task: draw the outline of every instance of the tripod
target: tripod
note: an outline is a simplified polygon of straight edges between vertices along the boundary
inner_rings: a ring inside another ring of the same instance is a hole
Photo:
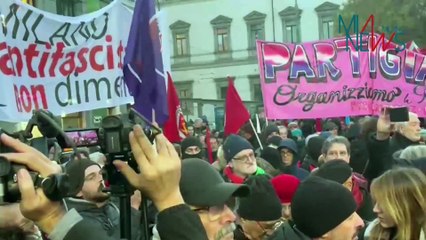
[[[115,184],[111,184],[106,192],[110,192],[112,197],[116,197],[119,199],[120,219],[120,239],[125,239],[130,240],[132,239],[131,222],[131,205],[130,200],[134,190],[127,182],[125,178],[121,174],[115,176],[120,179]],[[142,231],[144,235],[142,239],[149,240],[147,213],[148,208],[147,201],[144,197],[140,209],[141,213],[141,217],[143,222]]]

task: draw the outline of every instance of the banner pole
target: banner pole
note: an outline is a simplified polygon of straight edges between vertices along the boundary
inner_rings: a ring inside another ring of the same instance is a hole
[[[263,147],[258,135],[255,128],[253,123],[251,119],[249,119],[250,123],[255,135],[258,142],[261,150],[263,150]]]

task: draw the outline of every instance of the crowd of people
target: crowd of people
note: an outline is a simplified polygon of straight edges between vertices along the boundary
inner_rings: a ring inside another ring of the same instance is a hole
[[[248,124],[242,127],[238,133],[227,136],[219,132],[205,133],[206,123],[199,119],[189,126],[189,136],[180,143],[171,143],[161,134],[157,135],[154,146],[145,135],[140,126],[136,125],[129,136],[132,152],[139,168],[138,173],[125,162],[113,161],[114,165],[135,189],[131,202],[131,239],[143,239],[147,235],[154,240],[264,240],[303,240],[307,239],[336,240],[426,240],[426,146],[423,139],[424,131],[416,114],[410,113],[408,122],[392,123],[385,112],[378,117],[355,117],[350,124],[337,120],[328,120],[323,123],[321,132],[316,130],[314,120],[294,121],[283,124],[278,122],[268,122],[259,134]],[[8,161],[21,164],[45,177],[58,172],[67,173],[70,179],[70,192],[68,197],[58,202],[50,201],[40,188],[36,190],[27,169],[19,170],[17,177],[22,199],[20,203],[0,206],[0,230],[20,229],[26,239],[120,239],[120,209],[116,199],[103,191],[105,187],[101,169],[106,162],[105,156],[98,152],[85,154],[79,159],[73,159],[61,165],[32,148],[3,134],[0,139],[3,144],[15,149],[15,153],[0,154]],[[143,199],[149,199],[148,211],[141,212]]]

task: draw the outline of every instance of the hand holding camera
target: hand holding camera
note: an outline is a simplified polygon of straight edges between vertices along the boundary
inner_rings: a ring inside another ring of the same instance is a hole
[[[128,135],[134,157],[139,167],[140,172],[138,175],[126,162],[120,161],[114,161],[114,164],[121,173],[128,179],[129,183],[138,189],[152,200],[160,212],[161,211],[175,205],[184,203],[179,188],[179,183],[181,172],[181,161],[172,144],[167,140],[163,134],[158,134],[155,138],[156,147],[153,146],[148,138],[145,134],[140,125],[135,125],[132,132]]]
[[[19,170],[17,176],[19,189],[21,193],[22,199],[20,203],[20,209],[22,214],[27,218],[34,221],[44,232],[49,233],[52,231],[57,222],[62,218],[65,213],[65,211],[59,202],[53,202],[48,199],[41,188],[35,189],[33,181],[28,171],[24,168]],[[19,141],[4,134],[0,136],[2,143],[15,150],[17,153],[9,153],[1,154],[1,156],[12,162],[24,165],[32,170],[40,173],[44,177],[60,172],[60,167],[51,161],[44,155],[33,148]]]

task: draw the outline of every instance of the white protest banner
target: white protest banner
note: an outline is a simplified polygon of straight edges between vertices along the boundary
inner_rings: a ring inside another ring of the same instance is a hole
[[[116,106],[132,102],[133,98],[129,94],[123,79],[122,65],[130,27],[132,15],[130,11],[123,6],[119,0],[114,1],[107,6],[95,12],[77,17],[67,17],[45,12],[28,5],[23,4],[20,0],[0,0],[1,23],[0,38],[0,120],[12,122],[27,121],[31,116],[33,110],[40,109],[46,109],[57,115]]]

